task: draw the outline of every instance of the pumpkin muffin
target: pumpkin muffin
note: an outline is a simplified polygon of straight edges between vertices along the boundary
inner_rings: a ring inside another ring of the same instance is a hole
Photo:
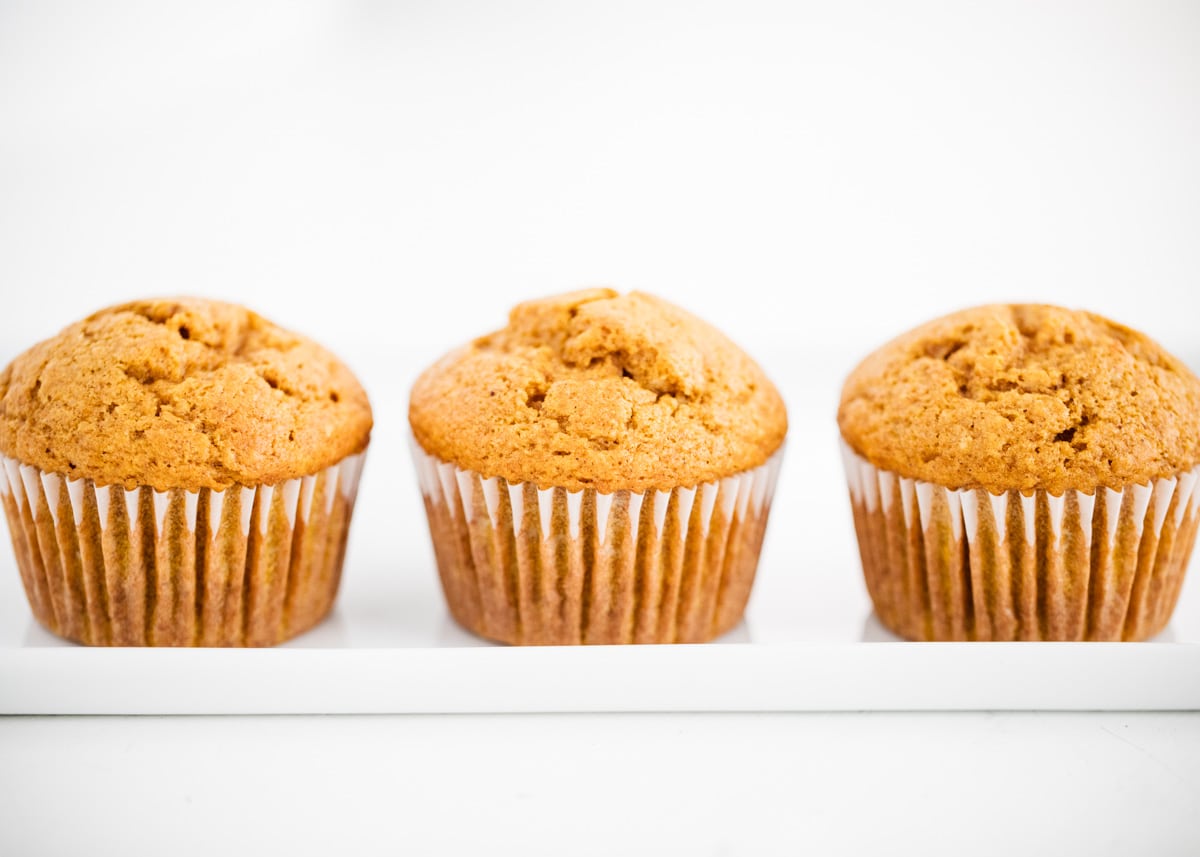
[[[436,559],[450,611],[459,623],[481,636],[514,644],[700,642],[722,635],[741,619],[754,576],[788,421],[781,397],[759,367],[721,333],[688,313],[651,295],[594,289],[522,303],[512,310],[507,327],[450,353],[422,374],[412,390],[409,414],[416,458]]]
[[[319,344],[281,329],[241,306],[193,298],[136,301],[100,311],[18,356],[0,375],[0,491],[26,592],[37,621],[61,637],[93,645],[217,646],[273,645],[308,629],[327,614],[336,595],[360,470],[373,422],[366,394],[349,370]]]
[[[1144,640],[1165,628],[1177,599],[1200,519],[1195,488],[1200,460],[1200,379],[1145,335],[1096,315],[1044,305],[992,305],[965,310],[928,323],[892,341],[865,359],[845,381],[838,415],[866,583],[880,620],[898,634],[915,640]]]

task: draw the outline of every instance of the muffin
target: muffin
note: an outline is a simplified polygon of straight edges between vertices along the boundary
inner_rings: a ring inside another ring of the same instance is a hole
[[[965,310],[925,324],[884,346],[864,360],[845,381],[838,416],[866,585],[880,620],[894,632],[913,640],[1144,640],[1163,630],[1176,603],[1197,529],[1197,465],[1200,460],[1200,382],[1185,366],[1144,335],[1096,315],[1044,305],[994,305]]]
[[[784,402],[760,368],[721,333],[683,310],[651,295],[595,289],[523,303],[512,310],[507,327],[446,355],[419,377],[412,391],[409,414],[416,460],[438,568],[450,612],[461,625],[483,637],[514,644],[706,642],[738,624],[748,599],[764,534],[787,423]]]
[[[276,644],[311,627],[328,614],[336,594],[360,470],[373,422],[367,397],[352,373],[329,352],[237,305],[183,298],[134,302],[102,310],[21,354],[0,375],[0,491],[25,589],[35,618],[54,634],[89,645],[260,646]]]

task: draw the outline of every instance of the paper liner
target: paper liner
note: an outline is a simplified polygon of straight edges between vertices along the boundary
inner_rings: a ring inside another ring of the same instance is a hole
[[[364,453],[351,456],[316,474],[269,485],[191,492],[178,489],[162,492],[144,486],[127,491],[118,486],[99,486],[90,480],[73,480],[0,456],[0,492],[25,590],[36,619],[57,635],[90,645],[139,646],[261,646],[277,644],[313,626],[328,613],[336,594]]]
[[[1121,491],[1101,488],[1091,495],[1069,490],[1059,497],[1044,491],[993,495],[981,489],[952,490],[874,467],[843,443],[843,453],[867,587],[880,620],[896,633],[913,640],[1146,640],[1165,628],[1176,603],[1200,521],[1200,468]]]
[[[740,621],[751,589],[783,451],[779,451],[761,467],[713,482],[667,491],[601,493],[591,488],[573,492],[560,488],[539,489],[532,483],[510,483],[499,477],[488,478],[428,455],[413,441],[413,453],[426,508],[439,573],[451,614],[462,626],[483,637],[514,644],[577,644],[703,642],[725,633]]]

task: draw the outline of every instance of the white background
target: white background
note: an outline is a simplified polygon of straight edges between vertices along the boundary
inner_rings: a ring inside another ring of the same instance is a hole
[[[594,283],[654,291],[718,323],[776,375],[806,444],[793,443],[781,486],[832,486],[837,385],[855,359],[901,329],[959,306],[995,300],[1036,300],[1092,308],[1146,331],[1200,367],[1200,10],[1195,4],[690,4],[422,3],[315,4],[0,4],[0,362],[97,307],[140,295],[192,293],[236,299],[331,346],[355,368],[373,398],[377,424],[351,556],[369,557],[395,519],[389,489],[399,483],[405,517],[416,507],[402,436],[407,388],[420,368],[450,346],[499,325],[515,300]],[[927,835],[982,852],[1057,843],[1111,853],[1134,841],[1166,854],[1200,850],[1200,830],[1189,808],[1200,795],[1200,726],[1192,715],[687,716],[226,720],[13,720],[0,724],[0,788],[6,803],[0,839],[26,853],[104,852],[137,829],[148,852],[198,853],[214,843],[287,844],[298,853],[346,843],[510,847],[532,854],[612,850],[626,828],[640,847],[662,853],[762,853],[819,841],[824,851]],[[852,541],[843,529],[814,550],[814,574],[853,579]],[[792,488],[797,521],[825,495]],[[862,588],[853,581],[832,597],[854,610]],[[767,556],[794,532],[775,525]],[[801,616],[820,624],[821,605],[806,604]]]

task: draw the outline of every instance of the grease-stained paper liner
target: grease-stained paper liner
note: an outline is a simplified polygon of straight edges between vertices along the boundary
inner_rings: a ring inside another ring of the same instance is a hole
[[[1164,629],[1174,609],[1200,521],[1200,467],[1171,478],[1116,490],[1101,488],[1091,495],[1069,490],[1058,497],[1040,489],[1027,496],[1016,490],[995,496],[981,489],[952,490],[874,467],[843,443],[843,452],[867,588],[881,621],[898,634],[914,640],[1144,640]]]
[[[428,455],[413,441],[413,453],[426,508],[437,564],[450,612],[459,623],[480,636],[513,644],[572,644],[706,642],[732,628],[741,618],[752,586],[783,450],[759,467],[713,482],[667,491],[601,493],[592,488],[571,492],[559,487],[539,490],[534,483],[510,483],[499,477],[488,478]]]
[[[92,645],[137,646],[263,646],[277,644],[313,626],[330,611],[338,586],[350,520],[365,452],[351,456],[315,474],[270,485],[190,492],[180,489],[159,492],[145,486],[129,490],[70,479],[0,456],[0,491],[23,583],[34,615],[46,628],[65,638]]]

